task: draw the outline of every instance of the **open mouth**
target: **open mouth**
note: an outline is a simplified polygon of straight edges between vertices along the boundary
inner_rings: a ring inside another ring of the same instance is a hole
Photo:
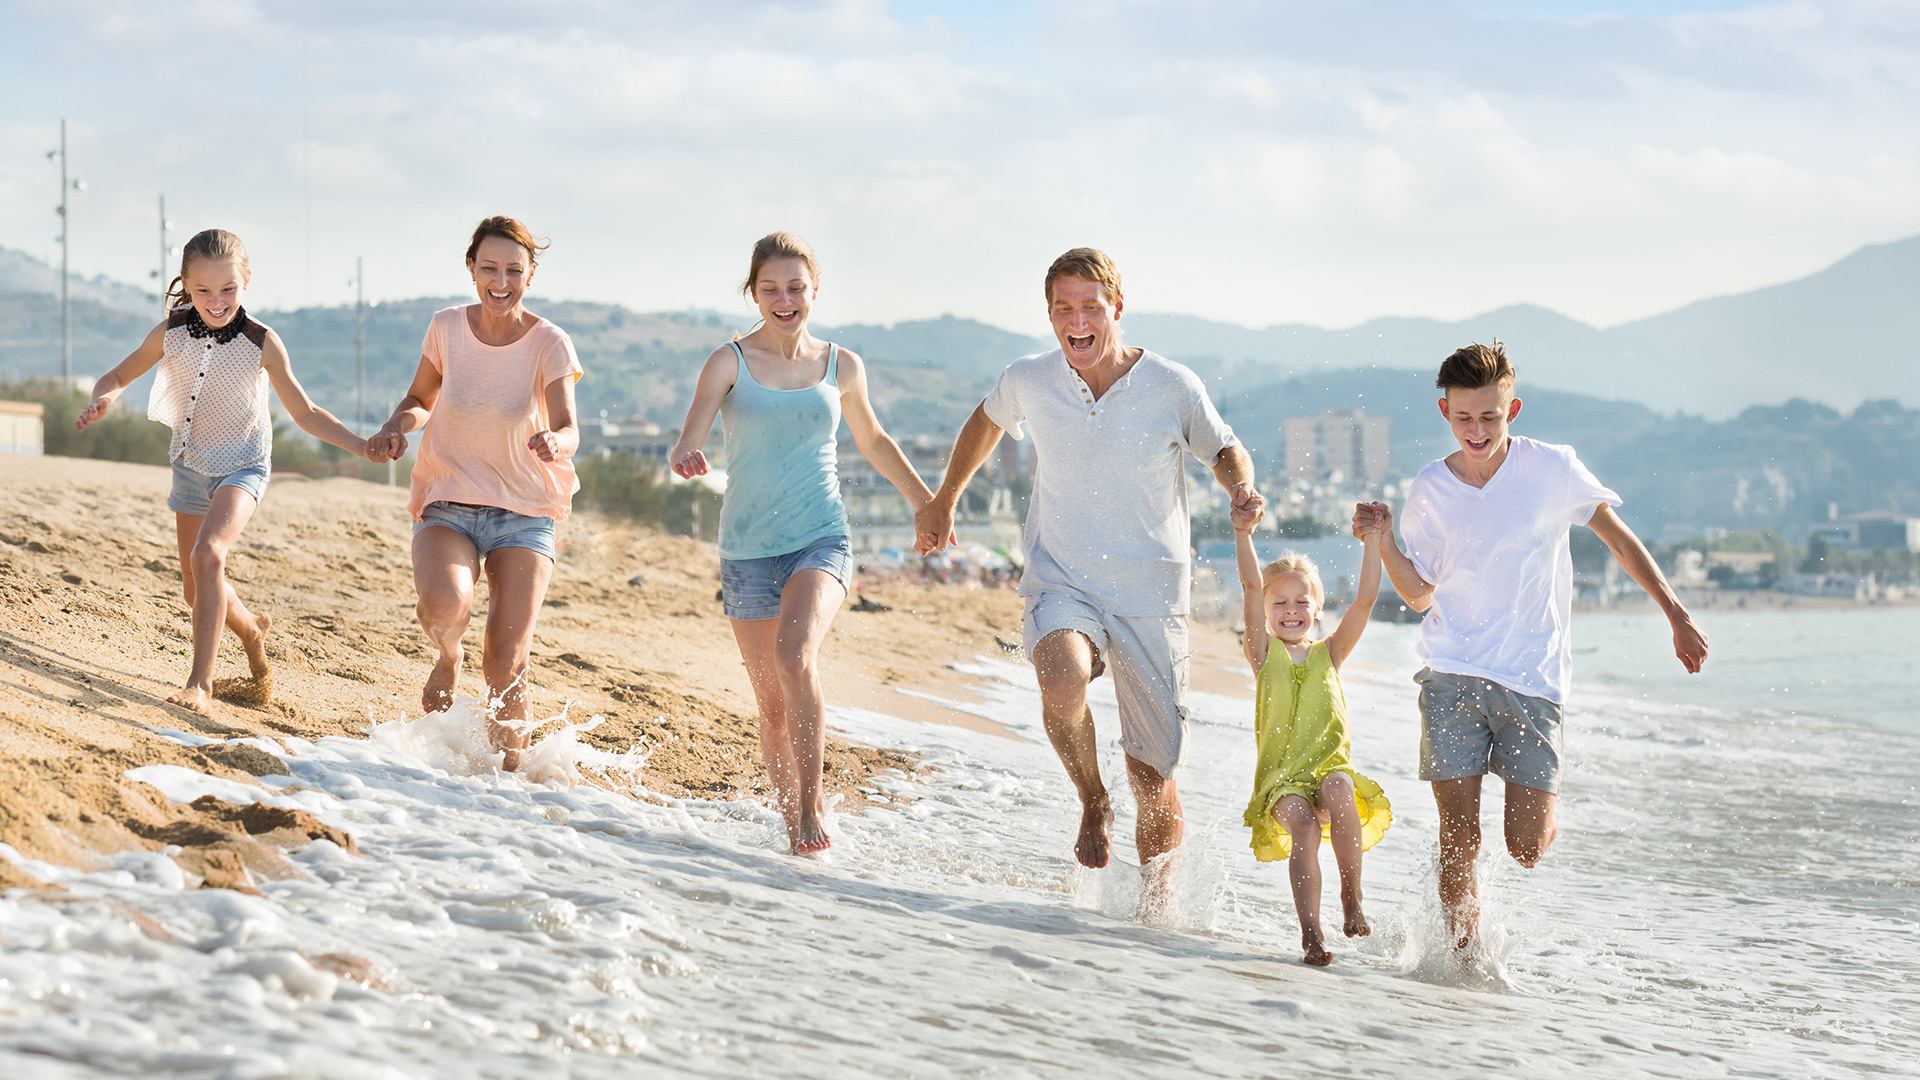
[[[1070,349],[1077,354],[1086,354],[1091,352],[1094,346],[1094,335],[1088,334],[1086,335],[1068,335],[1067,342]]]
[[[510,301],[512,296],[510,292],[491,290],[487,290],[488,297],[498,303],[506,303]]]
[[[773,311],[772,316],[774,319],[782,322],[790,321],[797,317],[797,310],[789,310],[785,311]]]
[[[1491,446],[1491,438],[1476,441],[1470,439],[1465,441],[1465,445],[1470,452],[1479,453],[1486,451]]]

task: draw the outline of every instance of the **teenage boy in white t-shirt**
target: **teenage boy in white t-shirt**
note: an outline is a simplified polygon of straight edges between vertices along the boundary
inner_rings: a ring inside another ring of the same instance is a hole
[[[1480,777],[1490,771],[1506,780],[1505,835],[1509,852],[1524,868],[1536,865],[1556,836],[1554,809],[1561,768],[1563,703],[1570,683],[1572,571],[1568,530],[1583,523],[1602,539],[1630,577],[1660,606],[1671,624],[1675,654],[1690,673],[1701,670],[1708,644],[1640,541],[1612,510],[1622,501],[1580,462],[1573,449],[1509,434],[1523,404],[1513,393],[1515,374],[1501,343],[1463,347],[1442,363],[1436,383],[1446,394],[1438,402],[1460,449],[1426,466],[1410,485],[1400,525],[1408,550],[1393,540],[1391,510],[1380,502],[1356,506],[1355,532],[1384,529],[1383,567],[1408,607],[1426,613],[1420,637],[1421,779],[1432,781],[1440,818],[1440,895],[1455,948],[1470,948],[1477,937],[1478,909],[1474,865],[1480,848]]]

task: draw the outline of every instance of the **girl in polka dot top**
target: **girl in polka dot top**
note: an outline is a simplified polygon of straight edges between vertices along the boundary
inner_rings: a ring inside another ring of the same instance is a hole
[[[185,595],[192,605],[193,661],[185,687],[167,700],[197,713],[210,714],[215,688],[212,672],[222,627],[231,629],[244,646],[251,667],[248,679],[221,680],[221,696],[257,703],[270,699],[272,678],[263,644],[271,616],[248,610],[224,575],[227,556],[251,517],[268,483],[273,431],[267,393],[270,384],[293,421],[314,437],[366,458],[368,444],[313,402],[292,373],[287,352],[275,332],[248,316],[240,302],[251,277],[246,250],[236,235],[213,228],[196,234],[183,249],[181,271],[168,290],[169,314],[135,351],[95,383],[93,398],[77,419],[82,430],[105,413],[132,382],[157,366],[147,416],[171,426],[172,491],[167,504],[175,513]]]

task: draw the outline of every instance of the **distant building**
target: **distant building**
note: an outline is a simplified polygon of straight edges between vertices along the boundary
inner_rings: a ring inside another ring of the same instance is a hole
[[[1864,513],[1816,524],[1808,535],[1822,538],[1828,545],[1866,552],[1877,550],[1920,552],[1920,519],[1883,513]]]
[[[38,403],[0,401],[0,453],[38,456],[44,452],[44,407]]]
[[[850,444],[842,446],[838,459],[838,473],[843,501],[848,513],[851,543],[855,553],[868,553],[890,548],[911,552],[917,540],[912,507],[887,478]],[[1023,536],[1007,473],[1018,466],[1018,455],[997,455],[970,490],[976,492],[986,485],[990,491],[985,508],[969,510],[964,505],[955,518],[955,534],[960,544],[977,543],[991,550],[1020,551]],[[897,439],[917,475],[931,488],[938,488],[948,459],[949,445],[927,435]]]
[[[601,417],[580,419],[581,440],[579,451],[581,455],[602,456],[625,451],[643,459],[649,459],[663,466],[667,464],[667,457],[679,436],[678,431],[665,432],[656,424],[642,417],[615,421]],[[710,448],[707,457],[719,463],[715,454]]]
[[[1384,483],[1390,469],[1391,419],[1367,416],[1363,409],[1329,410],[1317,416],[1284,419],[1280,430],[1287,479],[1300,484],[1372,486]]]

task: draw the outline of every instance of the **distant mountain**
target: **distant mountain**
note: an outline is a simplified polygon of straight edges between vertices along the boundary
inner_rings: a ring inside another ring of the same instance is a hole
[[[1658,410],[1726,419],[1753,405],[1796,397],[1848,408],[1866,399],[1920,399],[1920,236],[1862,249],[1826,270],[1784,285],[1698,302],[1671,312],[1608,329],[1598,329],[1539,307],[1519,304],[1456,322],[1414,318],[1381,318],[1342,331],[1287,324],[1255,330],[1186,315],[1127,314],[1128,338],[1239,386],[1265,382],[1272,373],[1296,374],[1371,366],[1432,370],[1455,348],[1470,341],[1503,340],[1520,371],[1522,385],[1640,402]]]
[[[69,297],[84,299],[122,312],[159,317],[161,286],[145,289],[97,275],[90,277],[74,274],[69,277]],[[59,268],[23,252],[0,247],[0,293],[34,293],[51,295],[57,299],[60,291]]]

